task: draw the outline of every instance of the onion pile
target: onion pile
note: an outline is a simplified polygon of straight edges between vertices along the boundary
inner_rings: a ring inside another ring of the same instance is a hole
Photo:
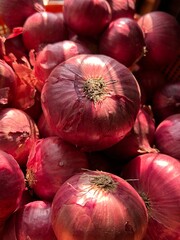
[[[137,7],[140,3],[133,0],[63,0],[63,11],[55,7],[44,6],[41,0],[0,0],[0,19],[8,28],[6,34],[0,37],[0,239],[5,240],[95,240],[178,240],[180,235],[179,201],[180,197],[180,114],[179,110],[180,102],[180,81],[173,79],[174,70],[170,72],[179,53],[180,26],[174,15],[158,10],[139,15]]]

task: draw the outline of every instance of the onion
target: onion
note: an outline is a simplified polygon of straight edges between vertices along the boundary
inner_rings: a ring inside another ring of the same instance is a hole
[[[171,156],[180,160],[180,146],[179,148],[180,140],[180,114],[173,114],[166,118],[161,122],[159,124],[156,129],[155,134],[155,144],[157,148],[158,148],[160,152]]]
[[[180,113],[180,83],[178,82],[176,83],[169,83],[164,85],[161,89],[157,90],[155,94],[152,99],[152,108],[157,122],[159,123],[163,120],[171,115]]]
[[[13,0],[9,1],[5,0],[0,0],[0,15],[3,19],[4,23],[11,29],[12,29],[15,27],[23,26],[23,25],[25,21],[28,17],[36,12],[42,10],[43,12],[43,0]]]
[[[63,10],[64,16],[65,21],[69,28],[77,34],[80,35],[93,37],[100,34],[107,26],[111,20],[112,15],[110,6],[106,0],[78,0],[74,1],[70,0],[65,0],[64,2],[64,6]]]
[[[133,0],[107,0],[107,1],[109,4],[112,10],[112,20],[114,20],[118,18],[125,17],[132,18],[132,19],[134,18],[135,10],[135,1]]]
[[[77,148],[70,144],[63,141],[57,137],[50,137],[38,140],[31,149],[27,163],[26,174],[26,178],[30,187],[39,198],[42,199],[51,201],[59,188],[67,179],[77,172],[81,171],[82,168],[88,168],[88,163],[86,155],[82,152],[80,152]]]
[[[155,126],[155,122],[151,115],[149,113],[146,108],[148,107],[144,106],[142,107],[141,107],[138,113],[133,127],[131,131],[121,140],[118,143],[107,149],[105,149],[105,153],[106,153],[112,158],[116,159],[118,162],[123,163],[132,158],[138,155],[150,152],[157,152],[157,148],[156,150],[153,145],[154,143]]]
[[[7,220],[7,219],[19,206],[19,204],[21,200],[22,194],[25,188],[25,184],[24,177],[23,173],[15,159],[9,154],[1,150],[0,151],[0,227],[3,222]]]
[[[52,71],[43,88],[41,96],[42,107],[46,120],[57,135],[63,139],[77,146],[85,151],[94,151],[101,150],[114,144],[124,137],[132,128],[138,111],[140,106],[140,94],[139,87],[136,80],[130,70],[115,60],[105,55],[85,54],[81,54],[67,60],[59,65]]]
[[[101,240],[115,240],[122,239],[127,240],[134,239],[138,240],[142,239],[146,231],[147,221],[147,214],[145,206],[141,198],[135,190],[131,186],[131,185],[121,178],[115,175],[106,172],[92,171],[87,171],[82,173],[76,174],[69,179],[60,187],[53,200],[52,205],[52,224],[57,240],[63,239],[80,240],[84,239],[88,240],[92,240],[96,239]]]
[[[99,47],[99,52],[115,59],[126,66],[129,67],[143,56],[145,43],[144,42],[144,37],[141,29],[138,25],[136,21],[134,19],[126,18],[119,18],[116,20],[111,22],[100,38]]]
[[[178,23],[175,17],[165,12],[157,11],[152,11],[154,12],[147,13],[139,18],[138,23],[144,33],[146,46],[146,55],[141,60],[141,64],[150,68],[155,68],[164,67],[171,63],[172,61],[176,59],[178,52],[179,46],[180,32],[180,28]]]
[[[38,80],[39,89],[41,90],[43,86],[45,81],[48,77],[53,69],[59,64],[67,59],[76,55],[86,53],[90,53],[90,50],[81,44],[68,40],[64,40],[66,41],[62,41],[55,43],[46,45],[42,50],[38,52],[35,63],[34,68],[34,73],[36,77]]]
[[[0,127],[1,131],[0,138],[0,149],[12,155],[21,166],[25,166],[23,165],[26,164],[28,155],[32,145],[38,138],[39,137],[39,133],[36,125],[34,121],[24,112],[18,109],[12,108],[6,108],[1,110],[0,111]]]
[[[56,135],[48,124],[45,118],[43,113],[42,112],[38,120],[37,125],[39,132],[41,138],[44,138],[52,136],[56,136]]]
[[[147,208],[149,217],[148,227],[146,235],[144,239],[149,240],[165,239],[178,240],[180,232],[179,210],[180,188],[180,162],[176,159],[164,154],[160,153],[146,153],[138,156],[125,165],[122,171],[121,177],[129,180],[129,182],[143,198]]]
[[[27,18],[23,26],[23,33],[22,31],[23,36],[23,40],[25,47],[29,50],[34,49],[37,51],[43,46],[41,45],[45,45],[49,43],[54,43],[59,41],[63,41],[67,36],[67,29],[64,23],[64,18],[62,13],[41,12],[37,12]]]
[[[15,93],[17,86],[17,77],[15,73],[11,67],[5,61],[0,59],[0,107],[6,107],[11,105],[12,104],[13,96]]]

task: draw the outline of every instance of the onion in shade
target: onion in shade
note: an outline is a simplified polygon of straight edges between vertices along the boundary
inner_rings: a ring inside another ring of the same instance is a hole
[[[0,127],[1,131],[0,136],[0,149],[12,155],[22,167],[25,163],[26,165],[28,155],[32,145],[38,138],[39,137],[39,133],[36,125],[34,121],[24,112],[18,109],[12,108],[7,108],[0,110]]]
[[[116,143],[126,135],[130,131],[134,124],[135,119],[140,107],[140,91],[139,86],[134,76],[129,69],[114,59],[104,55],[86,54],[80,54],[65,61],[59,65],[52,71],[43,88],[41,96],[42,107],[46,120],[57,135],[63,139],[77,146],[85,151],[94,151],[101,150]]]
[[[47,137],[49,138],[40,139],[35,143],[31,149],[28,159],[27,163],[26,174],[26,178],[30,187],[39,198],[46,200],[51,201],[59,188],[65,181],[77,172],[79,172],[83,169],[88,169],[88,161],[85,153],[81,152],[75,146],[63,141],[58,137]]]
[[[95,37],[95,36],[100,34],[107,26],[111,20],[112,16],[111,8],[110,7],[109,3],[105,0],[75,0],[77,1],[69,0],[65,0],[64,2],[64,6],[63,10],[64,16],[65,21],[69,28],[77,34],[79,35]]]
[[[90,240],[98,239],[99,240],[117,240],[121,239],[128,240],[134,239],[139,240],[143,239],[143,237],[146,231],[147,223],[147,213],[145,205],[139,195],[131,185],[123,179],[115,175],[106,172],[92,171],[91,170],[82,173],[76,174],[69,179],[60,187],[53,200],[52,205],[52,225],[56,236],[58,240],[62,239],[81,240],[85,239]]]
[[[127,164],[124,167],[120,176],[128,180],[129,178],[129,182],[136,190],[141,196],[146,204],[148,211],[149,218],[147,232],[144,240],[161,240],[168,239],[175,240],[179,239],[180,233],[180,217],[179,212],[180,204],[179,206],[180,192],[180,162],[176,159],[164,154],[160,153],[145,153],[147,154],[140,155],[133,159]]]
[[[154,11],[145,14],[139,18],[138,23],[142,30],[143,31],[146,45],[146,54],[141,60],[141,64],[150,68],[155,68],[164,67],[171,63],[172,61],[176,59],[178,52],[179,47],[180,31],[180,27],[175,17],[165,12],[158,11]]]
[[[79,54],[90,53],[90,50],[81,44],[80,43],[76,43],[72,41],[68,40],[64,40],[64,41],[57,42],[52,44],[47,44],[42,50],[38,52],[35,62],[34,67],[34,74],[38,81],[37,85],[40,86],[37,88],[41,90],[44,84],[46,79],[47,79],[51,72],[57,65],[71,57],[72,57]]]
[[[7,219],[19,206],[21,200],[22,194],[25,188],[25,184],[24,177],[23,173],[19,166],[17,162],[13,157],[13,156],[1,150],[0,151],[0,225],[7,220]]]
[[[173,114],[161,121],[157,127],[155,133],[155,144],[159,151],[163,153],[171,156],[180,160],[180,114]]]
[[[136,21],[134,19],[126,18],[119,18],[111,22],[108,27],[103,33],[100,38],[99,47],[99,52],[115,59],[126,66],[129,67],[143,56],[144,52],[144,47],[145,45],[143,33],[141,29],[138,25]]]
[[[64,18],[62,13],[42,12],[37,12],[27,18],[23,26],[22,37],[23,35],[23,40],[25,47],[29,50],[33,49],[37,51],[41,49],[42,47],[43,46],[49,43],[54,43],[56,42],[65,40],[67,36],[67,28],[64,22]]]

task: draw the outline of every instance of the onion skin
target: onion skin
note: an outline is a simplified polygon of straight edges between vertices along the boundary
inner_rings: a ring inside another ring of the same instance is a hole
[[[100,34],[107,26],[110,23],[112,16],[111,8],[106,0],[75,0],[77,1],[69,0],[65,0],[64,2],[64,6],[63,10],[65,22],[69,28],[77,34],[80,35],[85,36],[94,37]]]
[[[18,109],[12,108],[5,108],[0,111],[0,127],[1,131],[0,138],[0,149],[12,155],[16,160],[19,164],[20,166],[24,166],[26,164],[28,155],[31,147],[34,142],[39,138],[39,133],[36,125],[34,121],[24,112]]]
[[[111,57],[115,59],[126,66],[126,67],[130,67],[132,65],[142,57],[144,53],[144,47],[145,45],[143,33],[141,29],[138,25],[136,21],[134,19],[126,18],[118,18],[110,23],[108,27],[103,33],[100,38],[99,46],[99,50],[100,54],[104,54]]]
[[[69,179],[60,187],[53,200],[52,205],[52,225],[57,239],[80,240],[86,239],[91,240],[97,239],[101,240],[120,240],[118,239],[129,240],[131,239],[138,240],[142,239],[146,231],[147,221],[147,214],[145,206],[141,198],[133,188],[124,180],[115,175],[109,173],[96,171],[87,171],[87,172],[76,174]],[[100,186],[96,185],[96,180],[99,181],[104,177],[111,182],[105,183]]]
[[[104,149],[114,144],[124,137],[131,129],[134,123],[138,111],[140,107],[140,90],[136,80],[130,70],[115,60],[107,56],[103,55],[80,54],[67,60],[55,68],[51,73],[42,90],[41,99],[43,112],[47,121],[56,134],[66,141],[70,142],[84,151],[95,151]]]
[[[155,144],[157,148],[158,148],[160,152],[171,156],[180,160],[180,136],[180,114],[173,114],[161,121],[157,127],[155,133]]]
[[[171,157],[171,156],[160,153],[145,153],[147,154],[140,155],[133,159],[127,164],[124,167],[121,173],[121,177],[128,179],[132,179],[129,182],[143,198],[146,204],[148,211],[149,219],[147,233],[144,239],[153,240],[162,239],[171,239],[173,240],[178,239],[171,236],[179,236],[180,232],[179,204],[180,194],[180,162],[176,159]]]
[[[39,139],[32,147],[28,158],[26,170],[26,178],[30,187],[39,198],[45,200],[52,201],[55,194],[61,185],[69,178],[74,174],[81,171],[88,168],[88,161],[85,153],[81,152],[75,146],[65,142],[58,137],[50,137],[43,139]]]
[[[23,173],[18,164],[16,160],[9,154],[1,150],[0,151],[0,225],[7,220],[7,219],[19,206],[21,200],[22,194],[25,188],[25,184],[24,177]]]
[[[141,28],[144,33],[145,40],[146,46],[146,55],[141,60],[141,65],[151,68],[162,68],[172,63],[173,60],[175,60],[178,54],[180,34],[180,28],[178,23],[175,17],[165,12],[157,11],[153,11],[142,16],[137,20],[138,24]]]

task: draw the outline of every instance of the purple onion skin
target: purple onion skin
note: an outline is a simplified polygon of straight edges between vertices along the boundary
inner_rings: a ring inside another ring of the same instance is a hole
[[[173,114],[161,121],[157,127],[155,133],[155,144],[157,148],[158,148],[160,152],[171,156],[180,160],[180,118],[180,114]]]
[[[55,233],[58,240],[62,239],[81,240],[85,239],[90,240],[98,239],[101,240],[117,240],[122,239],[127,240],[134,239],[138,240],[142,239],[146,231],[147,221],[147,214],[145,206],[141,198],[133,188],[124,180],[116,176],[109,173],[88,170],[87,172],[76,174],[66,181],[60,188],[56,194],[52,204],[52,225]],[[99,187],[91,182],[98,177],[104,177],[102,176],[109,177],[110,182],[108,187],[105,182],[105,184]],[[113,189],[108,189],[109,187]]]
[[[127,164],[124,167],[121,172],[121,176],[125,179],[131,179],[129,182],[142,197],[145,201],[148,212],[149,218],[147,232],[144,240],[156,240],[158,239],[163,240],[168,239],[176,240],[180,233],[179,209],[180,189],[180,162],[176,159],[168,155],[160,153],[145,153],[147,154],[140,155],[133,159]]]

